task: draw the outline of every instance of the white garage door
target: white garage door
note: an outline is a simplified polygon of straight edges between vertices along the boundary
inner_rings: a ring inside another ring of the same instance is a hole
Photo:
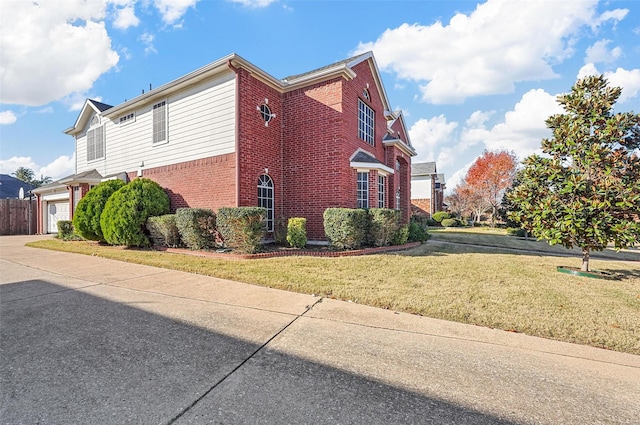
[[[69,201],[64,201],[60,202],[48,202],[48,233],[57,233],[57,222],[60,220],[69,220]]]

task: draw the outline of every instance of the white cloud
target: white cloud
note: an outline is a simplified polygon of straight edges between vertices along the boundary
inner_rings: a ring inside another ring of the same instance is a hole
[[[31,157],[12,157],[7,160],[0,159],[0,173],[10,175],[16,171],[20,167],[25,167],[34,170],[38,167],[33,161]]]
[[[421,119],[415,122],[409,130],[409,135],[412,143],[418,154],[418,158],[415,162],[424,161],[431,161],[435,159],[435,152],[436,148],[450,142],[452,134],[458,125],[456,122],[448,122],[444,114],[430,119]]]
[[[429,26],[404,24],[394,29],[388,29],[374,42],[360,43],[355,52],[373,50],[379,65],[383,70],[397,73],[398,78],[418,82],[422,93],[422,100],[437,104],[462,102],[469,96],[511,93],[514,89],[514,83],[522,81],[536,81],[558,77],[551,66],[573,55],[574,38],[582,28],[624,18],[624,11],[608,11],[596,17],[597,0],[523,2],[504,0],[489,0],[479,5],[469,16],[458,12],[447,24],[437,22]]]
[[[622,92],[618,100],[619,103],[623,103],[631,99],[638,97],[640,93],[640,69],[627,70],[619,67],[614,71],[600,72],[593,63],[587,63],[578,72],[577,78],[580,79],[590,75],[598,75],[603,74],[609,82],[611,86],[622,88]]]
[[[233,3],[237,3],[240,4],[244,6],[255,8],[266,7],[273,3],[277,1],[278,0],[229,0]]]
[[[194,8],[198,0],[154,0],[154,4],[162,16],[162,19],[164,23],[169,25],[174,24],[186,13],[189,8]]]
[[[123,5],[125,6],[121,8],[116,8],[115,13],[116,15],[113,24],[114,27],[118,29],[125,30],[130,27],[138,26],[140,22],[139,18],[135,14],[134,3]]]
[[[15,123],[17,121],[17,117],[12,111],[9,110],[0,112],[0,125],[7,125]]]
[[[71,175],[75,173],[75,168],[76,164],[75,153],[71,156],[63,155],[57,158],[52,162],[45,166],[40,168],[36,175],[39,179],[40,176],[47,176],[51,177],[54,181],[67,176]]]
[[[57,158],[49,164],[43,167],[36,164],[31,157],[12,157],[7,160],[0,160],[0,173],[10,175],[16,171],[19,167],[24,167],[33,170],[36,178],[40,178],[42,176],[50,176],[54,181],[73,174],[75,173],[75,152],[71,157],[63,155]]]
[[[152,53],[157,53],[157,51],[153,43],[154,42],[155,36],[148,32],[144,32],[139,38],[139,39],[145,46],[145,54],[148,55]]]
[[[587,48],[586,52],[585,63],[609,63],[614,62],[617,58],[621,56],[622,52],[621,47],[615,47],[609,50],[608,46],[611,42],[611,40],[606,39],[595,42],[592,46]]]
[[[19,0],[8,0],[3,3],[3,29],[0,33],[0,62],[2,66],[0,74],[0,86],[4,87],[0,94],[0,102],[4,103],[34,106],[42,105],[61,98],[71,93],[89,90],[99,77],[117,64],[119,58],[117,53],[111,49],[111,41],[107,33],[104,22],[106,1],[94,1],[72,0],[61,2],[27,2]]]
[[[484,122],[472,121],[476,125],[468,126],[463,129],[461,140],[467,143],[484,143],[487,150],[505,150],[514,151],[520,160],[533,153],[540,148],[540,144],[542,139],[551,135],[550,131],[546,126],[545,120],[552,115],[563,111],[555,97],[540,89],[534,89],[524,94],[513,110],[506,112],[502,121],[489,128],[485,127]]]

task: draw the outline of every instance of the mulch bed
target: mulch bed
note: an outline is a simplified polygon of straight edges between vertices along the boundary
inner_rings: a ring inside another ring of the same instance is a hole
[[[232,251],[226,252],[222,252],[214,250],[191,250],[183,248],[177,248],[157,247],[154,249],[166,252],[205,257],[231,259],[257,259],[290,256],[336,257],[354,256],[375,254],[408,249],[421,245],[421,242],[413,242],[402,245],[365,248],[354,250],[337,250],[331,247],[323,245],[312,245],[301,249],[284,247],[273,244],[267,244],[263,246],[263,252],[252,254],[237,253]]]

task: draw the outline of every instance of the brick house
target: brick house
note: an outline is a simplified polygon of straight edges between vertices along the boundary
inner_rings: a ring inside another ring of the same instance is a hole
[[[445,179],[443,174],[438,174],[435,162],[425,162],[423,163],[417,163],[413,164],[411,175],[411,206],[413,214],[421,215],[431,217],[433,213],[444,210],[444,199]]]
[[[76,140],[76,174],[38,189],[38,232],[55,232],[53,212],[66,209],[71,220],[76,202],[94,185],[107,178],[132,179],[142,175],[159,183],[170,196],[172,210],[183,207],[219,208],[225,206],[265,206],[268,211],[268,227],[271,232],[277,218],[306,217],[309,240],[324,240],[322,213],[329,207],[383,207],[400,209],[405,222],[410,217],[411,159],[416,154],[410,142],[402,112],[392,112],[373,54],[366,53],[302,74],[278,80],[234,53],[115,107],[88,99],[74,124],[64,132]]]

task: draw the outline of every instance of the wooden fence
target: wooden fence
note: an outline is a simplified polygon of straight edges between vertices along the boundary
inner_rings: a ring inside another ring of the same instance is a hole
[[[22,200],[18,199],[0,199],[0,235],[22,235],[35,234],[37,223],[36,219],[37,213],[37,207],[35,199],[31,201],[27,199]]]

